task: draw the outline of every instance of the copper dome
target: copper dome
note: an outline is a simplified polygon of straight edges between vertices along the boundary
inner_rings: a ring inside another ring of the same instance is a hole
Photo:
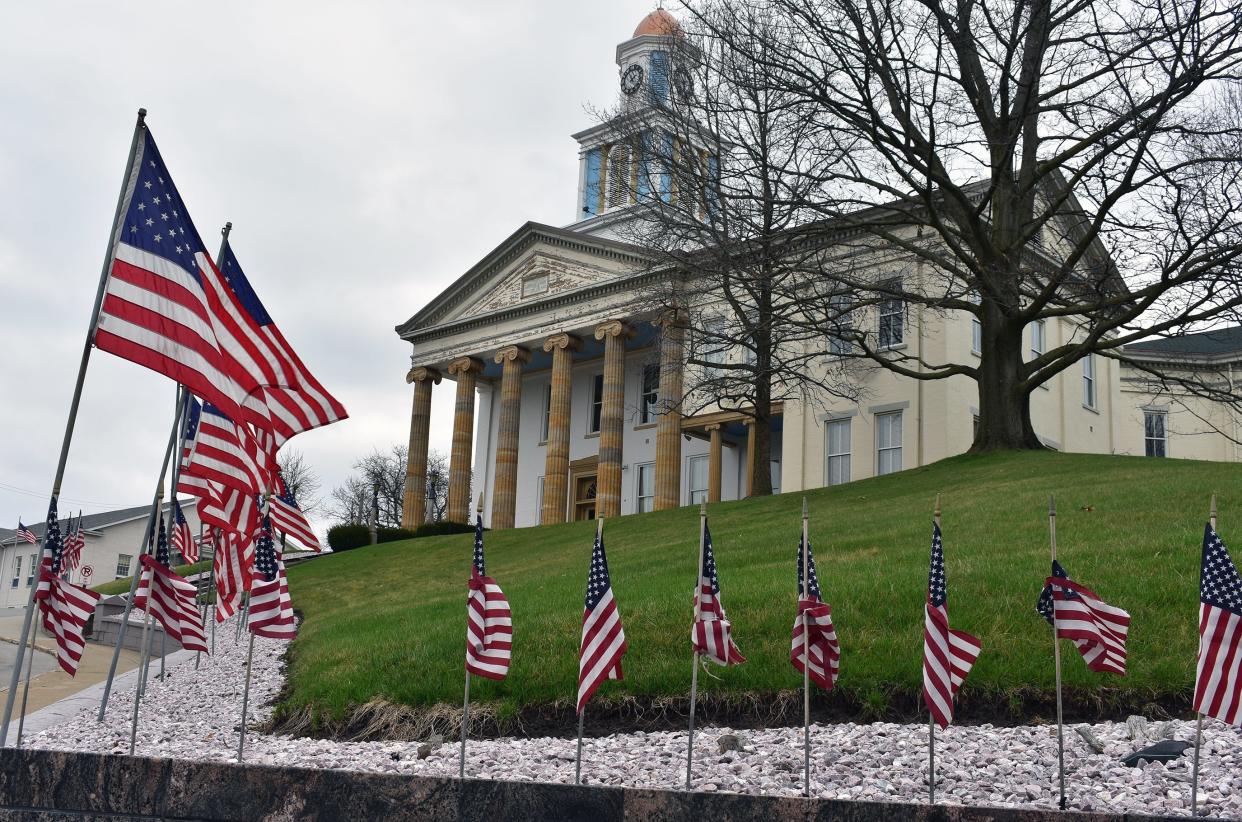
[[[635,38],[646,35],[663,36],[673,36],[684,37],[684,33],[679,23],[675,17],[663,9],[659,8],[645,16],[635,29],[633,34]]]

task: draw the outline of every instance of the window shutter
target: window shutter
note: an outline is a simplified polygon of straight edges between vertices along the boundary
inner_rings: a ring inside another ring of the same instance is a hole
[[[719,160],[716,155],[709,155],[707,162],[708,168],[707,210],[709,219],[714,219],[717,215],[719,208],[719,189],[720,177]]]
[[[668,100],[668,86],[669,82],[668,63],[668,54],[664,51],[652,51],[650,58],[649,87],[653,102],[660,104],[666,104]]]
[[[661,169],[659,173],[658,188],[660,198],[665,202],[671,202],[672,187],[671,178],[673,162],[674,139],[672,134],[668,132],[661,133],[660,159]]]
[[[601,155],[600,148],[590,149],[586,154],[586,163],[583,195],[582,212],[584,216],[595,216],[599,211],[600,195]]]
[[[653,161],[653,146],[650,131],[642,131],[638,142],[640,149],[637,171],[636,189],[638,202],[644,200],[651,192],[651,165]]]

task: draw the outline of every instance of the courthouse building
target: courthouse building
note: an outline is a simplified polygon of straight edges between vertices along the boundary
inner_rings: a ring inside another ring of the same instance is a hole
[[[609,124],[578,133],[580,180],[573,206],[574,222],[562,228],[527,222],[396,330],[411,347],[413,397],[404,519],[408,526],[422,521],[432,391],[456,392],[447,518],[463,522],[471,515],[473,495],[484,495],[484,523],[500,528],[618,515],[747,496],[753,445],[745,410],[710,408],[686,415],[676,408],[686,382],[686,332],[663,321],[649,299],[652,284],[666,276],[640,248],[620,239],[648,174],[636,172],[635,143]],[[903,470],[964,452],[972,443],[978,402],[976,384],[966,376],[925,382],[874,369],[866,378],[864,401],[848,403],[828,396],[776,405],[772,426],[771,475],[775,492],[797,491]],[[1201,433],[1180,401],[1125,373],[1115,360],[1092,355],[1052,378],[1031,397],[1034,428],[1049,447],[1065,451],[1236,459],[1237,452],[1219,433]],[[676,21],[662,9],[647,16],[616,52],[622,97],[674,95],[684,81],[670,62],[669,36],[677,36]],[[978,329],[969,313],[931,314],[897,305],[886,308],[884,344],[935,361],[968,361],[978,344]],[[1190,351],[1155,342],[1142,350],[1153,361],[1191,357],[1193,367],[1219,368],[1228,357],[1242,358],[1242,334],[1234,332],[1224,350],[1206,342]],[[1071,340],[1077,328],[1071,321],[1047,320],[1029,326],[1025,341],[1032,356]],[[1194,407],[1216,420],[1227,411]],[[854,320],[879,325],[879,315]]]

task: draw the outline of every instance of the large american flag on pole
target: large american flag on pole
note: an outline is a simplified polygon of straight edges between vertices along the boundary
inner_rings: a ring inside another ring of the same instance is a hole
[[[248,627],[252,634],[275,639],[290,640],[296,636],[296,626],[283,563],[274,542],[270,517],[265,514],[262,527],[254,543],[254,579],[251,587],[248,618]]]
[[[275,491],[270,500],[270,511],[273,527],[307,547],[316,551],[320,551],[320,544],[313,530],[299,506],[292,491],[285,482],[278,468],[274,479]]]
[[[19,526],[15,535],[17,540],[20,540],[30,544],[37,544],[37,539],[34,533],[20,522],[19,518]]]
[[[486,575],[484,555],[482,516],[477,514],[471,574],[468,584],[466,670],[471,673],[498,681],[506,677],[510,664],[512,641],[512,624],[510,607],[506,597],[496,581]]]
[[[696,597],[698,601],[698,617],[692,627],[691,639],[695,651],[715,663],[724,666],[744,663],[745,659],[732,639],[731,627],[720,599],[720,588],[710,532],[704,520],[704,546]]]
[[[215,269],[149,130],[140,125],[131,174],[125,182],[119,218],[113,239],[112,258],[104,299],[93,336],[96,347],[166,375],[223,410],[231,418],[242,419],[245,395],[256,387],[248,375],[222,350],[216,327],[223,309],[204,280]],[[260,419],[256,422],[266,429],[271,425]]]
[[[215,620],[221,622],[233,615],[239,610],[244,593],[252,587],[250,571],[254,562],[254,540],[250,537],[244,537],[234,532],[222,531],[214,543],[213,556],[213,571],[216,594]]]
[[[212,404],[206,402],[198,412],[192,449],[183,463],[180,476],[187,478],[200,478],[212,484],[212,488],[229,488],[255,495],[266,491],[270,480],[265,465],[269,460],[245,426],[237,423]]]
[[[198,590],[194,584],[175,574],[169,569],[170,553],[164,518],[161,513],[159,518],[154,556],[145,552],[140,559],[142,571],[132,607],[147,612],[160,623],[166,634],[180,643],[184,649],[209,652],[202,622],[196,599]]]
[[[951,629],[947,604],[947,587],[941,530],[938,523],[933,522],[933,530],[927,599],[925,609],[924,654],[923,664],[924,700],[934,720],[943,730],[952,722],[955,695],[981,651],[981,644],[977,638],[965,632]]]
[[[822,601],[813,555],[809,542],[805,544],[806,561],[808,581],[803,580],[803,542],[800,538],[797,568],[799,601],[798,613],[793,626],[790,657],[793,666],[800,672],[804,672],[808,648],[810,660],[809,678],[823,689],[832,689],[839,673],[840,647],[831,616],[831,606]]]
[[[1201,559],[1199,648],[1194,699],[1194,710],[1232,725],[1242,726],[1242,578],[1226,547],[1209,522],[1205,528]]]
[[[1046,584],[1037,603],[1037,610],[1055,629],[1057,638],[1071,639],[1090,670],[1125,675],[1127,657],[1126,644],[1131,616],[1125,611],[1108,604],[1090,589],[1069,579],[1066,570],[1054,559],[1051,576],[1046,579]]]
[[[57,510],[57,499],[52,497],[45,528],[43,558],[39,566],[39,580],[35,596],[38,601],[43,627],[56,638],[58,665],[71,677],[75,675],[84,649],[83,631],[88,619],[92,616],[100,594],[72,584],[61,577],[62,546]]]
[[[623,678],[621,660],[628,647],[620,617],[613,594],[603,538],[601,521],[595,537],[586,591],[581,639],[577,712],[581,713],[590,698],[602,682],[609,679],[618,680]]]

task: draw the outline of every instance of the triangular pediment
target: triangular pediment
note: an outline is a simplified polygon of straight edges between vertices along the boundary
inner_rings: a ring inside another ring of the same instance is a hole
[[[648,264],[639,249],[624,243],[529,222],[398,329],[402,335],[508,309],[526,303],[535,303],[634,273]]]

